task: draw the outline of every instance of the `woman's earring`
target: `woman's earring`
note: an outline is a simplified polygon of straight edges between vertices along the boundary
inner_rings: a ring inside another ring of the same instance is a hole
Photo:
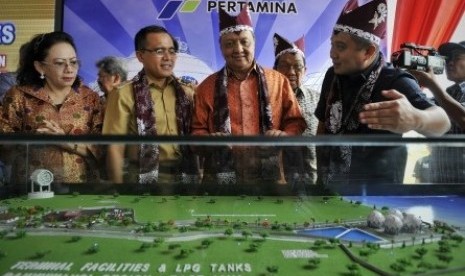
[[[43,79],[41,80],[45,79],[45,77],[44,73],[41,73],[40,78],[41,79]]]

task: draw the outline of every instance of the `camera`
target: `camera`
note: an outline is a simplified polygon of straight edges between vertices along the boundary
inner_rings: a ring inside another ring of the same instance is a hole
[[[423,71],[427,71],[428,68],[431,67],[434,74],[440,74],[444,73],[445,61],[444,57],[439,54],[433,47],[417,45],[413,43],[403,43],[400,50],[391,54],[391,61],[394,66],[400,68],[416,70]]]

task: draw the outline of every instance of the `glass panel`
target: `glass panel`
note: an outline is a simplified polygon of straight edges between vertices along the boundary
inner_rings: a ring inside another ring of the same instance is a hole
[[[420,195],[432,190],[424,186],[437,186],[434,191],[447,193],[447,189],[459,192],[465,184],[464,143],[460,137],[452,137],[432,139],[418,138],[372,137],[286,137],[282,138],[264,137],[163,137],[155,138],[101,136],[97,138],[84,136],[74,137],[54,137],[52,142],[45,137],[3,136],[1,150],[1,179],[4,197],[12,193],[19,195],[31,192],[31,179],[47,174],[51,181],[51,187],[57,194],[72,191],[98,193],[113,189],[120,190],[124,193],[138,193],[144,190],[155,193],[172,194],[195,194],[207,192],[218,194],[290,195],[297,194],[313,195],[330,191],[341,195],[362,193],[383,194],[415,191]],[[141,160],[141,148],[145,148],[146,158]]]
[[[460,178],[461,158],[465,140],[460,137],[424,138],[358,137],[180,137],[58,136],[0,136],[1,147],[0,226],[0,275],[72,274],[77,275],[323,275],[351,274],[354,269],[363,275],[396,274],[403,268],[405,276],[430,271],[440,275],[460,270],[463,266],[460,256],[465,253],[465,245],[459,241],[464,229],[465,187]],[[327,163],[332,170],[323,170],[318,174],[316,184],[303,155],[314,147],[323,161],[345,150],[358,157],[351,159],[351,173],[344,173],[343,163]],[[104,160],[116,161],[105,157],[111,150],[124,145],[124,155],[120,170],[110,170]],[[440,156],[448,166],[424,156],[433,156],[438,152],[449,152]],[[150,154],[140,163],[140,145],[145,145]],[[122,174],[123,183],[115,184],[109,179]],[[145,170],[142,177],[150,183],[140,183],[141,169]],[[180,153],[189,154],[191,158],[180,158]]]

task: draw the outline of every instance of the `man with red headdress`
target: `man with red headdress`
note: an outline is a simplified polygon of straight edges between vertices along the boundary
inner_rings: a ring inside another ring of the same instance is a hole
[[[274,69],[286,76],[289,80],[298,102],[303,116],[307,124],[307,127],[302,135],[307,136],[315,136],[318,124],[318,120],[314,114],[319,97],[319,93],[308,86],[303,85],[304,78],[306,70],[305,49],[305,41],[303,36],[293,43],[278,34],[275,33],[273,38],[275,53]],[[293,183],[302,182],[313,185],[316,181],[317,175],[315,146],[308,146],[299,148],[295,152],[296,147],[284,151],[284,163],[287,181]]]
[[[246,5],[238,16],[232,16],[219,9],[220,45],[226,64],[222,69],[206,78],[197,88],[195,96],[195,105],[192,123],[192,135],[213,135],[217,136],[232,135],[266,135],[270,136],[299,135],[304,131],[306,125],[288,80],[284,76],[273,70],[263,68],[256,63],[254,55],[255,47],[255,39],[251,21]],[[279,171],[277,165],[275,170],[268,170],[270,160],[277,164],[278,154],[269,154],[271,150],[261,151],[257,148],[241,147],[228,148],[226,147],[206,155],[204,179],[208,181],[208,175],[216,176],[213,181],[225,184],[251,184],[266,178],[271,179],[274,172]]]
[[[327,71],[324,79],[319,103],[315,113],[319,120],[318,134],[337,135],[365,134],[369,135],[378,134],[400,135],[408,131],[413,130],[428,136],[436,136],[444,134],[451,125],[444,110],[426,98],[414,78],[410,74],[387,65],[379,48],[380,41],[386,34],[387,5],[385,0],[374,0],[359,7],[356,0],[350,0],[342,12],[334,28],[331,43],[330,56],[334,65]],[[319,177],[324,184],[348,183],[369,184],[402,183],[406,161],[406,148],[402,146],[366,146],[339,146],[333,147],[318,148],[318,163]]]

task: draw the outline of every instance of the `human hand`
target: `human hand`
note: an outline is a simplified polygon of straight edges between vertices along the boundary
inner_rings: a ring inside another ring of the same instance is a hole
[[[218,132],[213,132],[215,133],[211,133],[210,136],[219,137],[223,137],[232,135],[230,133]],[[225,146],[229,149],[232,149],[232,145],[228,144]]]
[[[269,130],[265,132],[265,136],[271,136],[275,137],[282,136],[287,136],[287,133],[283,131],[275,129],[270,129],[272,130]]]
[[[427,71],[412,70],[408,70],[408,72],[412,74],[417,80],[420,86],[428,88],[432,88],[430,87],[436,82],[436,78],[431,67],[429,67]]]
[[[210,136],[218,136],[216,137],[221,136],[230,136],[230,135],[229,133],[219,132],[213,132],[215,133],[211,133]]]
[[[367,124],[370,129],[382,129],[401,134],[417,128],[418,122],[418,110],[414,108],[404,95],[393,89],[382,91],[382,95],[388,99],[388,100],[381,102],[367,104],[363,106],[363,111],[359,113],[360,123]]]
[[[53,121],[45,120],[43,120],[43,124],[38,128],[37,128],[36,132],[42,134],[62,135],[65,135],[65,132],[61,126],[57,123]]]
[[[36,132],[42,134],[61,135],[65,135],[66,133],[65,132],[58,123],[54,122],[55,121],[44,120],[42,126],[37,129]],[[64,149],[68,151],[77,153],[78,148],[78,144],[67,143],[56,145],[59,147]]]

